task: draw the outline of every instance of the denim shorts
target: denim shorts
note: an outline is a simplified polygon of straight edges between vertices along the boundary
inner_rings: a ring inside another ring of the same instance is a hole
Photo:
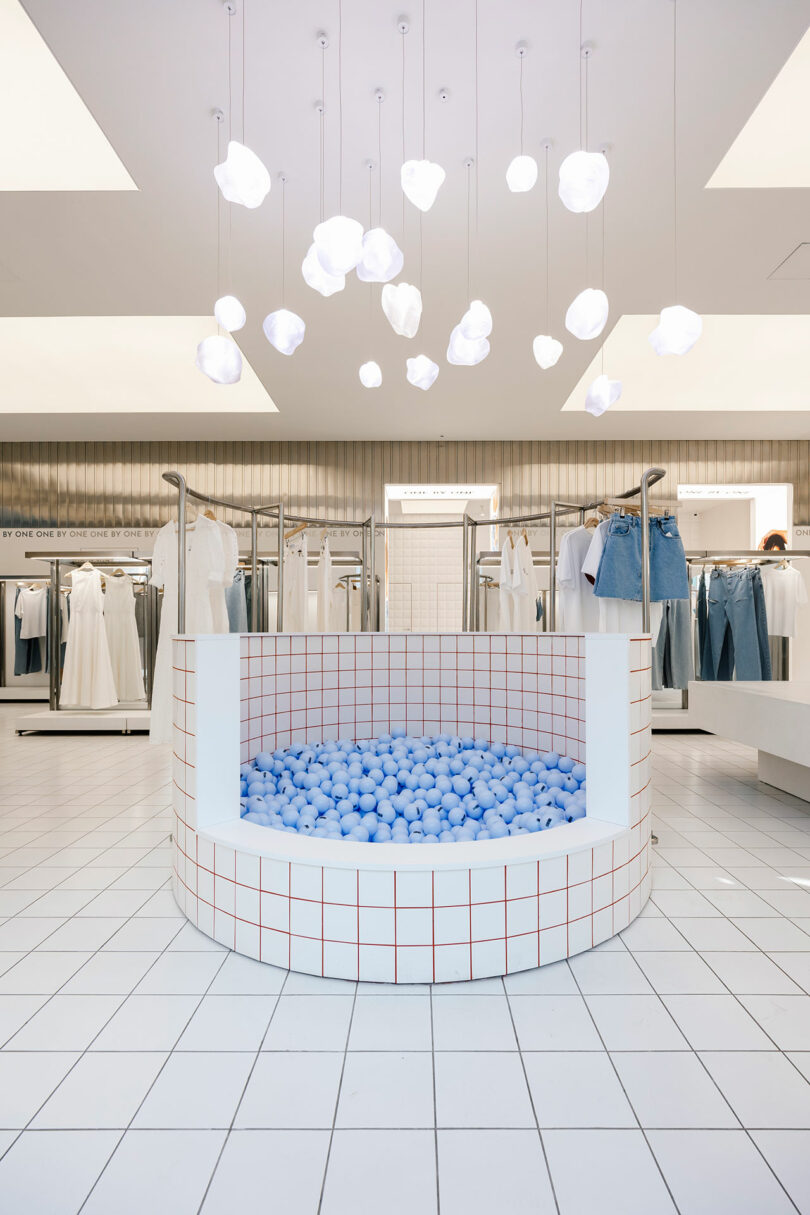
[[[641,601],[641,519],[634,515],[617,514],[611,515],[594,587],[595,596]],[[689,586],[685,554],[674,516],[650,518],[650,601],[660,601],[689,598]]]

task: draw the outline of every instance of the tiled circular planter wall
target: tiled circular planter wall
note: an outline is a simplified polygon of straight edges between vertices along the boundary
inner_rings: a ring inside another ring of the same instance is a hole
[[[183,637],[175,641],[174,888],[178,903],[197,928],[237,951],[270,963],[318,975],[387,982],[447,981],[499,975],[549,963],[589,948],[620,931],[637,915],[649,893],[650,643],[645,637],[535,635],[267,635]],[[588,764],[588,818],[547,832],[476,843],[441,845],[360,844],[301,837],[243,822],[239,817],[238,764],[258,753],[299,741],[377,736],[398,725],[418,734],[446,731],[486,736],[532,750],[556,749]]]

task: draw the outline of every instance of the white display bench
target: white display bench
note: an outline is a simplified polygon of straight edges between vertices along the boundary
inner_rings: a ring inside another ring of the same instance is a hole
[[[173,886],[178,905],[201,931],[241,953],[286,968],[324,976],[399,983],[465,980],[528,969],[587,950],[625,928],[645,904],[650,889],[650,637],[468,634],[261,635],[180,637],[174,642]],[[239,762],[295,742],[375,737],[399,726],[416,735],[443,732],[486,737],[532,751],[552,749],[587,763],[588,817],[548,831],[481,842],[412,845],[344,842],[280,832],[240,819]]]
[[[689,705],[697,727],[726,738],[756,748],[758,752],[758,776],[760,780],[810,802],[810,683],[787,681],[694,682],[689,683]]]

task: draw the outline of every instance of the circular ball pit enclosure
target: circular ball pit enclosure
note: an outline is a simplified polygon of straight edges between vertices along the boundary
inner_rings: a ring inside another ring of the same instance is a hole
[[[607,940],[635,918],[649,895],[650,640],[648,636],[449,634],[255,634],[177,638],[174,643],[173,884],[178,905],[201,931],[242,954],[305,973],[367,981],[442,982],[501,975],[560,960]],[[275,831],[240,819],[239,766],[260,752],[331,738],[371,739],[396,728],[415,734],[474,735],[533,751],[555,751],[587,764],[588,817],[552,830],[479,842],[419,845],[338,841]]]

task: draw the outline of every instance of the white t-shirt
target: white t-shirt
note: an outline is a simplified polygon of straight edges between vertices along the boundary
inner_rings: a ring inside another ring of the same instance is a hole
[[[18,595],[14,614],[21,620],[20,633],[20,638],[24,640],[47,636],[47,588],[43,587],[32,589],[22,587]]]
[[[795,637],[797,630],[797,615],[798,607],[808,604],[808,597],[802,574],[794,567],[790,565],[783,569],[777,566],[770,566],[762,571],[768,630],[770,636]]]
[[[594,596],[599,606],[599,631],[609,633],[636,633],[642,631],[642,604],[638,601]],[[599,567],[609,525],[609,520],[603,520],[593,531],[589,547],[582,566],[582,574],[595,578]],[[650,602],[650,630],[652,637],[656,638],[660,629],[663,616],[663,608],[661,602]]]
[[[562,534],[557,565],[558,606],[558,630],[574,633],[594,632],[599,630],[599,602],[594,594],[593,585],[584,575],[583,565],[593,537],[592,530],[583,526]]]

